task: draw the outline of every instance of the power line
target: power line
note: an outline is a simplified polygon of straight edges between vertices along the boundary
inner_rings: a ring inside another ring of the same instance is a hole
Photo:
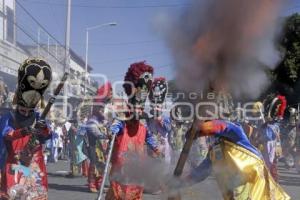
[[[152,5],[134,6],[120,6],[104,5],[98,6],[100,5],[88,5],[76,4],[72,4],[72,7],[90,8],[96,8],[103,9],[107,8],[114,9],[127,9],[144,8],[170,8],[187,7],[192,5],[190,4],[170,4]],[[51,2],[46,2],[31,0],[26,0],[30,3],[41,4],[59,6],[67,6],[67,4],[61,3]]]
[[[164,51],[164,52],[151,53],[151,54],[142,55],[134,57],[125,58],[110,60],[105,61],[101,62],[93,62],[93,64],[103,64],[112,63],[125,61],[135,59],[140,59],[145,57],[149,57],[159,55],[163,55],[167,53],[167,52]]]
[[[163,40],[146,40],[144,41],[138,41],[128,42],[112,43],[92,43],[89,45],[94,46],[125,46],[129,45],[146,44],[150,44],[160,42]],[[83,43],[78,43],[74,42],[73,45],[78,46],[85,46],[85,44]]]
[[[63,30],[64,30],[64,26],[60,23],[58,22],[60,22],[55,14],[55,10],[52,5],[49,6],[50,8],[53,13],[54,17],[56,21],[56,23],[58,23],[60,27],[59,30],[60,34],[63,35],[64,35]],[[51,1],[49,0],[48,0],[49,2]]]
[[[35,43],[38,45],[40,44],[34,39],[34,37],[29,34],[26,30],[13,20],[9,19],[6,19],[10,22],[11,22],[26,35],[30,39]],[[62,62],[55,57],[57,56],[55,56],[41,45],[40,48],[47,52],[49,55],[53,57],[56,61],[62,65],[64,64],[62,63],[60,63]]]
[[[14,1],[19,5],[20,9],[21,7],[23,11],[36,23],[37,23],[38,26],[44,31],[54,40],[61,46],[65,46],[61,44],[53,35],[48,32],[36,18],[30,14],[30,13],[18,0]]]

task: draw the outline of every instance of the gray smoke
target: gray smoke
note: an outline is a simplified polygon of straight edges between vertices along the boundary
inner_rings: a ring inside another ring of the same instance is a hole
[[[280,55],[275,46],[275,41],[280,29],[279,20],[279,15],[282,4],[282,0],[193,0],[180,17],[173,20],[167,31],[167,41],[176,63],[176,77],[179,88],[191,91],[198,91],[198,92],[212,88],[217,91],[227,91],[238,97],[247,97],[256,98],[268,86],[269,82],[266,72],[269,69],[274,69],[276,65],[280,60]],[[165,22],[161,17],[160,24]],[[167,28],[161,24],[160,27]]]
[[[123,184],[135,185],[139,185],[151,190],[159,190],[161,185],[165,182],[166,177],[168,177],[168,173],[170,172],[169,168],[170,166],[160,159],[150,157],[146,155],[142,156],[142,159],[139,154],[133,153],[126,153],[124,156],[124,162],[120,170],[115,170],[112,175],[111,179],[119,182]]]

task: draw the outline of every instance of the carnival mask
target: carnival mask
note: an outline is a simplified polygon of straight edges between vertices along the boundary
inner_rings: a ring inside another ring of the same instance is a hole
[[[160,116],[162,113],[162,104],[164,103],[167,93],[167,83],[165,79],[166,78],[156,78],[153,82],[153,84],[152,84],[149,96],[149,99],[151,103],[151,109],[150,113],[155,116]]]
[[[148,72],[145,72],[139,77],[138,81],[134,95],[130,100],[130,103],[135,107],[143,109],[148,96],[149,90],[152,83],[152,74]]]
[[[16,103],[21,106],[28,108],[35,108],[37,104],[42,98],[45,91],[49,85],[52,79],[52,72],[51,68],[49,64],[42,60],[36,59],[28,59],[21,65],[18,71],[18,86],[16,94]]]

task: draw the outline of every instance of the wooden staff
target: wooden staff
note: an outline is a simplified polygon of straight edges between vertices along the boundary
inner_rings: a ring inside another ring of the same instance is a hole
[[[104,192],[105,183],[107,176],[109,172],[109,168],[112,155],[114,145],[116,137],[116,134],[113,134],[112,137],[111,142],[110,140],[109,150],[106,163],[105,165],[104,174],[103,172],[103,177],[100,189],[98,195],[97,200],[101,200]]]
[[[175,177],[179,177],[181,176],[186,162],[195,137],[196,137],[197,127],[197,120],[194,120],[192,127],[189,130],[186,135],[186,141],[184,145],[178,161],[175,169],[173,174]],[[178,193],[174,196],[172,195],[168,197],[168,200],[181,200],[181,196],[179,192],[176,192]]]

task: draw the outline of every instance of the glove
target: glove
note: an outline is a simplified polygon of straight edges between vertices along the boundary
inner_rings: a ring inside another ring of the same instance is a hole
[[[115,120],[111,126],[110,129],[111,133],[115,135],[119,135],[124,127],[124,123],[123,122],[119,120]]]
[[[161,149],[157,148],[153,150],[153,157],[156,158],[163,158],[164,156],[160,150]]]
[[[41,130],[42,129],[46,129],[48,127],[46,121],[44,120],[38,120],[36,123],[34,128],[36,129],[40,129]]]

